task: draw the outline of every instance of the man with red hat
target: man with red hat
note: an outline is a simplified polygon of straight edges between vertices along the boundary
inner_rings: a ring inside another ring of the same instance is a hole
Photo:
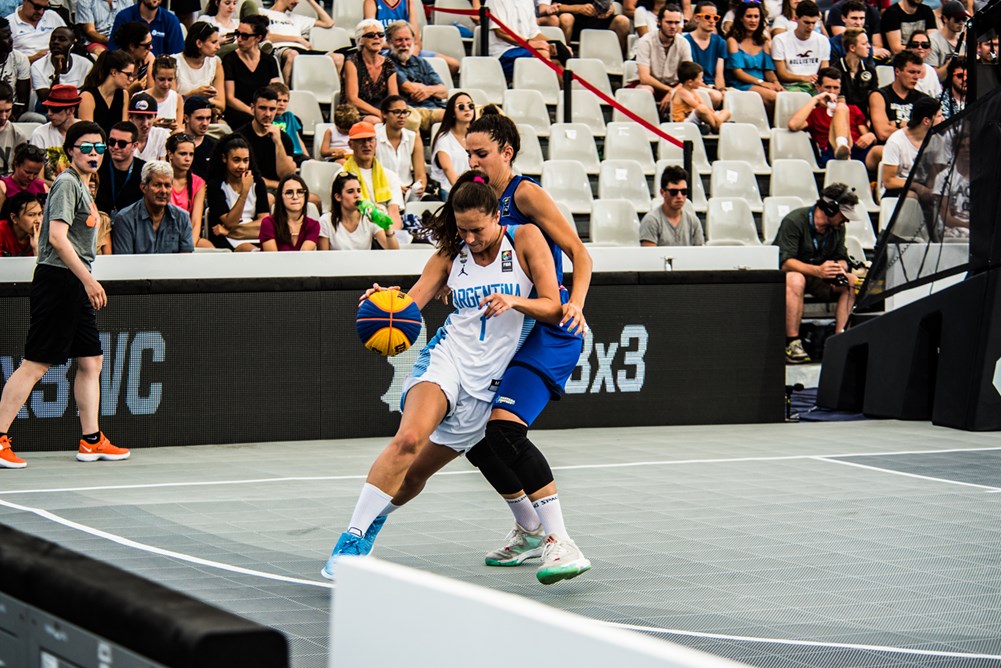
[[[348,135],[348,144],[354,154],[348,157],[343,166],[344,171],[357,175],[361,186],[363,199],[385,208],[392,219],[394,229],[402,229],[401,211],[404,205],[401,183],[394,170],[384,168],[376,158],[376,135],[375,128],[371,123],[359,122],[351,126]]]
[[[81,99],[78,90],[75,86],[67,84],[56,84],[51,89],[47,98],[43,104],[49,122],[42,125],[35,130],[29,139],[30,143],[43,149],[63,146],[66,133],[70,126],[77,122],[76,113]]]
[[[151,94],[140,92],[132,96],[129,103],[128,118],[138,129],[138,136],[134,156],[148,162],[161,159],[165,154],[165,144],[170,132],[163,128],[154,126],[158,111],[158,104]]]

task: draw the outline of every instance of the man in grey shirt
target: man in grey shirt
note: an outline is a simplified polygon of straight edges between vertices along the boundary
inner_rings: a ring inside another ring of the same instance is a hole
[[[173,180],[173,169],[169,163],[162,161],[150,161],[143,166],[140,187],[144,198],[116,212],[112,222],[112,247],[115,254],[154,254],[187,253],[193,251],[192,226],[188,213],[170,203]]]
[[[688,173],[680,166],[669,166],[662,172],[660,190],[663,200],[660,206],[646,214],[640,223],[640,242],[643,247],[664,246],[701,246],[705,244],[701,222],[691,210],[684,207],[688,199]]]

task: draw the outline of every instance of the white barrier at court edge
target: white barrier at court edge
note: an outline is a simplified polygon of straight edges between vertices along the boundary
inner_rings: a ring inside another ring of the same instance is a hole
[[[426,668],[508,668],[534,656],[533,663],[550,656],[561,665],[583,668],[618,666],[633,668],[739,668],[746,665],[625,630],[618,629],[511,594],[496,591],[375,559],[347,557],[339,561],[331,624],[332,647],[327,668],[351,666]]]

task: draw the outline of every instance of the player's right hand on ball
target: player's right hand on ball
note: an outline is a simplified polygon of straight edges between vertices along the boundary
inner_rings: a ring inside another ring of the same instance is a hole
[[[382,287],[378,283],[374,283],[372,288],[367,289],[359,299],[359,305],[367,299],[376,292],[390,290],[400,290],[399,286]]]

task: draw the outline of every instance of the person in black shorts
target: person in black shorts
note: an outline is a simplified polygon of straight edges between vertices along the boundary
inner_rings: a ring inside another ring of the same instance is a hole
[[[30,321],[23,362],[7,381],[0,399],[0,468],[24,468],[27,464],[13,453],[7,431],[35,386],[51,366],[65,363],[70,358],[76,358],[78,367],[74,385],[74,394],[79,412],[83,435],[78,446],[77,461],[122,460],[129,458],[129,450],[112,445],[99,429],[100,382],[103,354],[94,312],[107,305],[107,297],[102,285],[91,275],[91,266],[95,257],[100,217],[88,187],[90,179],[98,171],[107,147],[104,131],[94,122],[81,121],[71,126],[66,135],[64,149],[72,164],[54,180],[45,206],[38,244],[38,258],[30,294]]]

